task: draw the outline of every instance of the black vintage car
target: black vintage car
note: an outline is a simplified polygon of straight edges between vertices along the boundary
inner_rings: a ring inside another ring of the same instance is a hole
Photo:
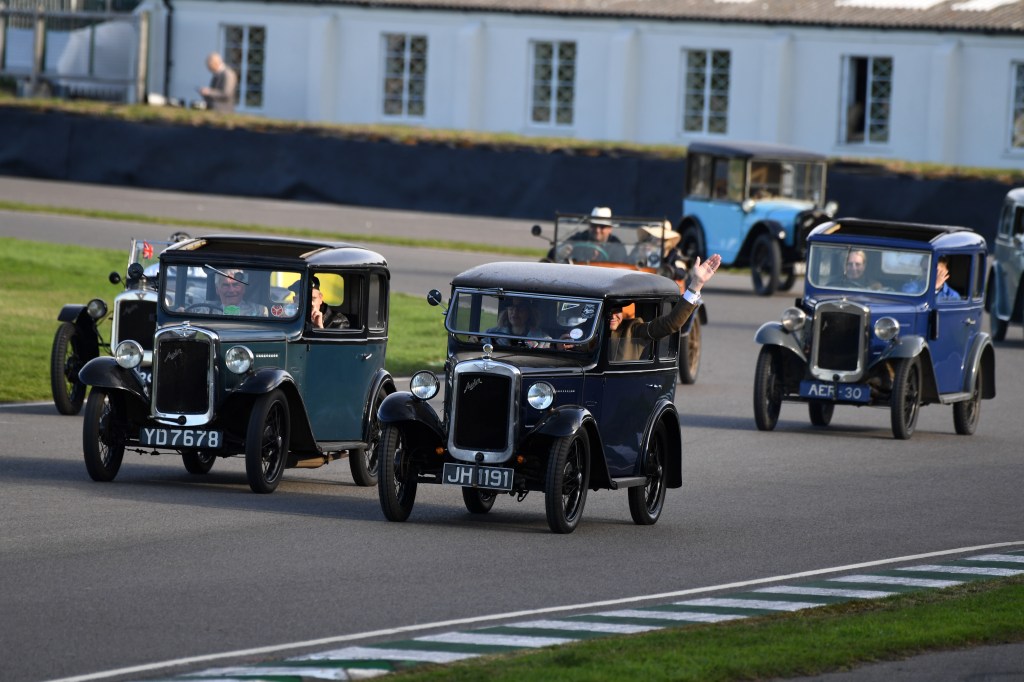
[[[116,346],[111,357],[94,358],[80,371],[80,380],[91,387],[82,426],[86,470],[95,481],[111,481],[117,475],[125,452],[179,454],[189,473],[207,474],[218,457],[244,456],[249,487],[257,493],[273,492],[287,467],[317,467],[347,455],[355,481],[362,486],[376,483],[377,407],[395,387],[384,367],[388,329],[389,271],[382,255],[351,244],[265,237],[216,235],[178,242],[161,253],[156,331],[145,341],[152,350],[152,372],[145,368],[143,342],[127,339]],[[313,288],[322,293],[321,315],[332,322],[318,328],[311,319]]]
[[[414,374],[408,392],[397,392],[384,400],[377,416],[381,422],[379,493],[383,514],[393,522],[409,518],[419,484],[441,484],[460,488],[466,508],[473,513],[488,513],[500,494],[524,499],[531,490],[544,493],[548,526],[556,533],[572,533],[580,520],[589,489],[627,489],[631,517],[639,525],[655,524],[662,512],[667,488],[681,487],[681,433],[674,398],[677,377],[678,333],[640,347],[625,360],[609,333],[608,310],[618,307],[648,321],[665,312],[681,297],[677,283],[662,276],[629,270],[542,263],[492,263],[468,270],[453,279],[450,305],[446,311],[448,338],[443,415],[428,402],[440,391],[440,383],[432,371]],[[517,334],[509,319],[526,314],[531,322]],[[427,300],[438,305],[442,295],[435,289]]]

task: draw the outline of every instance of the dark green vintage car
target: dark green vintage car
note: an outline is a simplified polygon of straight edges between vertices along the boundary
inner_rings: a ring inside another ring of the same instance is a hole
[[[347,455],[354,479],[360,485],[376,484],[377,408],[395,386],[384,366],[388,327],[389,273],[385,259],[373,251],[343,243],[245,236],[209,236],[175,243],[161,254],[157,323],[152,345],[152,367],[143,366],[144,347],[133,339],[117,344],[112,357],[96,357],[80,371],[80,380],[91,387],[84,418],[83,445],[87,473],[96,481],[114,480],[126,450],[147,454],[178,453],[190,473],[207,474],[217,457],[244,456],[248,482],[253,492],[268,493],[276,489],[286,467],[317,467]],[[313,315],[314,290],[322,301]]]

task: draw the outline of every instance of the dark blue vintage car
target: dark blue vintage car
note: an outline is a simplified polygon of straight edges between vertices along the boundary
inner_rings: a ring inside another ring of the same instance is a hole
[[[450,305],[445,313],[448,338],[443,415],[428,402],[440,391],[440,383],[432,371],[413,375],[410,390],[386,397],[378,414],[381,424],[379,493],[383,514],[391,521],[405,521],[411,513],[419,484],[440,484],[458,488],[470,513],[488,513],[499,494],[523,499],[531,490],[544,492],[548,526],[556,533],[572,533],[580,520],[589,489],[627,489],[630,512],[637,525],[655,524],[661,513],[667,488],[681,487],[681,435],[674,399],[679,334],[646,344],[627,361],[609,337],[606,311],[614,305],[648,321],[665,312],[681,297],[677,283],[662,276],[635,271],[542,263],[493,263],[468,270],[453,279]],[[530,321],[516,332],[509,316]],[[427,299],[440,304],[441,293],[434,290]]]
[[[254,492],[270,493],[278,486],[285,467],[317,467],[347,455],[355,481],[362,486],[376,484],[377,408],[395,386],[384,366],[388,328],[389,272],[384,258],[375,252],[343,243],[260,237],[216,235],[173,243],[160,256],[156,330],[147,349],[135,339],[120,342],[109,357],[99,357],[86,364],[78,377],[91,387],[84,416],[83,443],[86,468],[95,481],[110,481],[116,477],[126,450],[145,454],[178,453],[189,473],[206,474],[218,457],[244,456],[248,483]],[[314,286],[322,295],[322,327],[313,324],[311,298]],[[142,361],[152,351],[151,369]]]
[[[967,228],[865,220],[849,218],[823,224],[810,233],[804,296],[783,312],[781,321],[763,324],[754,338],[762,346],[757,360],[753,397],[755,422],[761,431],[775,428],[783,401],[806,402],[812,425],[828,426],[836,405],[875,406],[890,409],[892,433],[899,440],[913,435],[920,406],[932,403],[952,405],[955,431],[963,435],[974,434],[979,421],[981,400],[995,397],[995,356],[990,336],[981,329],[987,254],[985,239]]]

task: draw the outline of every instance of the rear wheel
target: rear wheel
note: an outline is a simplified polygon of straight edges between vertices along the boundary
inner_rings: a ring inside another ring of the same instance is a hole
[[[474,514],[485,514],[489,512],[493,506],[497,496],[496,493],[482,490],[477,488],[463,487],[462,492],[464,503],[468,511]]]
[[[644,459],[644,473],[647,478],[645,485],[628,488],[629,507],[632,519],[638,525],[652,525],[656,523],[662,511],[666,492],[665,479],[665,466],[668,453],[668,441],[665,431],[665,426],[661,422],[653,433]]]
[[[123,407],[116,395],[109,394],[101,389],[93,388],[88,396],[83,422],[83,451],[86,468],[93,481],[107,482],[112,481],[118,473],[124,454],[124,438],[120,426],[123,416]]]
[[[405,521],[409,516],[414,505],[417,488],[417,475],[409,459],[402,432],[395,426],[389,425],[383,427],[378,447],[379,451],[380,472],[378,478],[378,488],[380,504],[385,517],[390,521]]]
[[[892,431],[896,439],[906,440],[910,438],[914,431],[919,410],[920,398],[921,377],[920,366],[917,358],[906,358],[899,361],[896,366],[892,394],[890,398],[891,421]]]
[[[977,370],[971,396],[968,400],[953,404],[953,414],[955,430],[958,435],[973,435],[980,420],[980,414],[982,391],[982,381],[981,370],[980,366]]]
[[[363,450],[350,452],[349,457],[350,470],[356,484],[360,486],[373,486],[377,484],[379,465],[377,445],[380,439],[381,427],[377,415],[380,405],[389,393],[383,385],[378,390],[370,409],[367,428],[367,447]]]
[[[187,450],[182,453],[182,461],[187,471],[192,474],[201,475],[209,473],[216,460],[216,455],[209,451],[197,450]]]
[[[813,401],[808,404],[810,420],[813,425],[818,426],[828,426],[831,422],[836,404],[828,401]]]
[[[59,413],[66,415],[77,415],[83,406],[87,386],[78,380],[78,373],[86,360],[79,355],[80,338],[77,328],[69,322],[62,322],[56,331],[51,352],[51,364],[50,368],[51,390],[55,405]]]
[[[699,316],[695,310],[693,323],[689,332],[680,336],[680,340],[678,356],[678,368],[680,381],[685,385],[694,384],[697,380],[700,364],[702,331]]]
[[[761,234],[754,241],[751,253],[751,272],[754,291],[759,295],[766,296],[772,295],[779,287],[781,268],[781,249],[777,239],[768,234]]]
[[[282,391],[276,389],[257,399],[251,412],[246,436],[245,451],[246,472],[249,485],[253,492],[264,494],[273,492],[280,482],[285,468],[289,448],[290,422],[287,400]]]
[[[763,346],[758,356],[755,372],[753,396],[753,403],[755,420],[758,430],[769,431],[775,428],[781,411],[783,378],[780,352],[776,347]]]
[[[549,527],[553,532],[564,534],[573,532],[580,520],[585,504],[589,484],[590,466],[589,440],[586,432],[581,429],[571,436],[556,439],[550,449],[545,488],[545,502],[546,514]]]
[[[783,269],[777,290],[783,292],[789,291],[795,285],[796,277],[793,267],[790,266]]]

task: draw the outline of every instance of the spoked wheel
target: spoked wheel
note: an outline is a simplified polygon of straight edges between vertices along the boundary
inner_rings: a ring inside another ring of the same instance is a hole
[[[905,440],[910,438],[914,432],[919,411],[921,380],[920,366],[917,358],[906,358],[899,361],[896,366],[892,392],[890,399],[891,421],[892,431],[896,439]]]
[[[758,295],[767,296],[773,295],[779,287],[781,272],[781,251],[778,241],[773,236],[766,234],[761,234],[754,241],[751,253],[751,269],[753,288]]]
[[[782,373],[782,360],[779,350],[773,347],[763,346],[758,356],[755,373],[753,396],[753,403],[755,420],[758,430],[769,431],[774,429],[777,423],[781,409],[783,380]]]
[[[811,423],[816,426],[828,426],[831,422],[836,404],[828,401],[812,401],[808,403],[809,413]]]
[[[246,472],[251,491],[258,493],[272,493],[280,482],[286,463],[289,448],[290,428],[290,419],[286,397],[281,390],[276,389],[257,399],[251,412],[246,436],[245,451]]]
[[[680,381],[685,385],[690,385],[695,383],[697,379],[700,365],[702,332],[699,316],[695,310],[693,323],[688,333],[680,336],[678,360],[678,368]]]
[[[493,506],[497,496],[496,493],[475,488],[463,487],[462,492],[464,503],[468,511],[474,514],[485,514],[489,512]]]
[[[381,432],[381,427],[377,415],[380,405],[389,393],[383,385],[377,392],[370,409],[367,428],[367,448],[363,450],[353,451],[349,454],[350,470],[356,485],[368,487],[376,485],[379,467],[378,448]]]
[[[703,259],[705,254],[703,234],[699,228],[693,225],[689,225],[682,232],[680,240],[680,251],[688,269],[692,268],[698,255]]]
[[[100,389],[93,388],[89,395],[85,411],[83,425],[83,449],[85,464],[90,477],[95,481],[106,482],[112,481],[116,476],[122,461],[125,447],[123,433],[120,427],[123,420],[123,406],[117,396]]]
[[[59,413],[66,415],[78,414],[84,402],[87,386],[78,380],[78,373],[86,360],[79,355],[79,334],[77,328],[69,322],[62,322],[56,331],[51,352],[51,365],[50,370],[51,390],[55,405]]]
[[[980,415],[982,392],[982,382],[981,369],[980,366],[977,370],[971,396],[968,400],[953,404],[953,414],[955,430],[958,435],[972,435],[975,431],[980,419]]]
[[[182,461],[187,471],[192,474],[201,475],[209,473],[216,460],[216,455],[209,451],[197,450],[187,450],[182,452]]]
[[[545,504],[547,520],[551,530],[556,533],[572,533],[581,518],[585,503],[589,484],[590,468],[589,440],[586,432],[581,429],[571,436],[557,439],[551,446],[546,476],[545,495]]]
[[[665,466],[668,448],[664,424],[659,424],[652,435],[644,460],[644,472],[647,478],[646,484],[642,486],[630,487],[628,491],[629,508],[633,521],[638,525],[652,525],[656,523],[662,511],[666,492],[665,479]]]
[[[417,488],[417,473],[409,459],[409,454],[406,449],[402,432],[396,426],[388,425],[383,427],[378,447],[380,467],[378,479],[378,489],[381,508],[388,521],[405,521],[409,516],[414,505]]]

